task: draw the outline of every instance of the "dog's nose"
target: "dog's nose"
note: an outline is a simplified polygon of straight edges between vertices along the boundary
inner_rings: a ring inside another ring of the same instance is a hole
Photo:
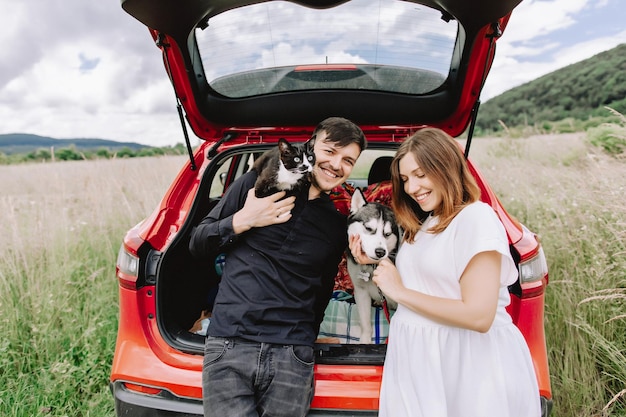
[[[378,259],[382,258],[386,256],[386,250],[383,248],[376,248],[375,253]]]

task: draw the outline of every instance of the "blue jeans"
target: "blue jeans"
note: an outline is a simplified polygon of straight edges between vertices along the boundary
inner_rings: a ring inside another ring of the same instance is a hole
[[[313,395],[313,376],[314,352],[312,347],[296,345],[279,345],[249,341],[239,338],[210,337],[206,338],[202,376],[204,417],[298,417],[307,415]]]

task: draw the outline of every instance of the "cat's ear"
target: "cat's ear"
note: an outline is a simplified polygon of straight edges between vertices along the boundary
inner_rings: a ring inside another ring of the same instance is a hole
[[[307,152],[312,153],[313,153],[314,145],[315,143],[316,137],[314,134],[305,144],[305,148]]]
[[[291,148],[292,150],[292,145],[285,139],[284,138],[280,138],[278,142],[278,146],[281,153],[288,152]]]

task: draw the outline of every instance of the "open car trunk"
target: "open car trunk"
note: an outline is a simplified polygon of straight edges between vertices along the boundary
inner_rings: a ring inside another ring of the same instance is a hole
[[[281,126],[302,127],[313,126],[328,116],[343,116],[362,126],[398,126],[413,127],[426,124],[442,128],[455,137],[461,134],[469,124],[495,52],[495,43],[505,28],[510,13],[521,0],[426,0],[369,2],[365,0],[308,0],[286,1],[202,0],[172,2],[168,0],[122,0],[122,7],[149,28],[158,47],[162,50],[168,72],[191,127],[197,136],[206,140],[221,136],[230,129]]]
[[[216,155],[205,170],[187,220],[172,242],[164,253],[155,252],[148,259],[147,271],[153,270],[157,297],[157,317],[163,337],[175,349],[191,354],[202,355],[207,321],[204,329],[194,328],[204,316],[202,312],[209,312],[220,280],[221,266],[225,259],[217,247],[210,257],[195,259],[188,250],[191,231],[218,202],[228,185],[251,168],[253,160],[270,147],[275,145],[262,144],[258,145],[239,146]],[[316,364],[363,364],[382,365],[384,361],[389,323],[381,307],[372,305],[374,334],[372,344],[359,344],[358,313],[351,295],[352,288],[345,288],[347,277],[344,264],[342,277],[341,266],[336,278],[335,297],[329,301],[329,307],[319,335],[321,343],[316,344]],[[358,187],[362,189],[372,185],[368,180],[378,182],[389,178],[373,177],[370,172],[373,161],[381,156],[388,157],[394,154],[399,143],[386,142],[382,143],[373,142],[362,154],[347,187]],[[349,193],[339,196],[330,194],[338,210],[346,214],[349,209]],[[514,294],[519,296],[520,287],[518,282],[509,289]],[[519,253],[511,246],[514,259],[519,262]],[[298,139],[304,141],[306,137]]]
[[[188,250],[191,231],[218,202],[228,184],[250,169],[253,159],[274,145],[239,146],[235,149],[220,153],[213,159],[204,173],[188,219],[164,253],[153,251],[153,256],[148,256],[146,271],[154,270],[157,300],[157,317],[163,337],[173,347],[183,352],[201,355],[203,351],[204,331],[195,332],[192,328],[201,317],[203,311],[209,311],[220,279],[221,265],[225,258],[217,247],[211,256],[200,259],[194,258]],[[381,307],[373,307],[377,314],[374,319],[385,334],[375,333],[377,343],[364,345],[358,344],[358,318],[355,307],[351,323],[323,323],[322,328],[340,330],[339,338],[345,343],[317,343],[317,363],[366,364],[382,365],[386,349],[386,338],[388,323]],[[350,180],[348,187],[367,187],[370,161],[380,156],[390,157],[395,151],[397,144],[372,144],[362,155],[354,172],[359,176]],[[342,300],[333,300],[330,309],[335,302],[343,308],[352,308],[354,300],[347,299],[351,289],[337,288],[336,294],[343,294]],[[345,194],[342,201],[334,200],[337,208],[346,214],[350,207]],[[336,280],[338,287],[348,280],[344,267],[344,276]],[[330,335],[322,333],[319,337],[328,340]],[[301,142],[309,138],[301,137]]]

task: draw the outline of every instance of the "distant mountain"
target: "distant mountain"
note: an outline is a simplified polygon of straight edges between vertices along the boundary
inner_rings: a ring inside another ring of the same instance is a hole
[[[90,138],[60,139],[29,134],[13,133],[15,134],[0,134],[0,152],[8,155],[13,154],[33,152],[41,148],[49,149],[54,146],[55,150],[65,148],[74,147],[77,151],[94,150],[104,148],[113,151],[118,151],[124,148],[129,148],[135,151],[144,148],[152,148],[149,146],[131,142],[119,142],[110,140]]]
[[[557,121],[569,118],[585,120],[592,116],[609,116],[609,112],[603,106],[608,106],[626,115],[626,44],[622,44],[614,48],[596,55],[590,58],[568,66],[512,89],[483,103],[479,110],[476,126],[478,131],[491,131],[502,130],[498,120],[509,126],[537,125],[547,121]]]

